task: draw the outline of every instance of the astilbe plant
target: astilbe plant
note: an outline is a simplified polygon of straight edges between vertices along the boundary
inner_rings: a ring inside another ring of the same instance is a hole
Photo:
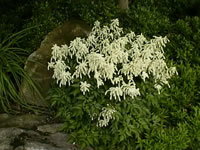
[[[165,84],[169,85],[168,81],[176,71],[175,67],[168,68],[166,64],[163,49],[168,41],[167,37],[155,37],[149,41],[142,35],[137,35],[133,32],[123,35],[123,29],[119,27],[119,23],[118,19],[114,19],[110,25],[101,27],[99,22],[97,20],[95,23],[91,33],[86,39],[77,37],[76,39],[71,42],[69,46],[65,45],[59,46],[55,44],[52,48],[52,57],[48,65],[48,69],[52,68],[54,72],[53,77],[61,87],[62,85],[69,86],[73,83],[75,79],[83,79],[80,83],[80,89],[84,95],[90,91],[92,84],[90,83],[90,79],[95,79],[97,88],[103,86],[107,83],[109,83],[109,88],[105,91],[105,95],[109,95],[110,100],[120,101],[125,100],[127,96],[131,97],[133,99],[140,95],[140,90],[137,86],[135,80],[138,77],[144,81],[148,78],[154,78],[154,86],[160,94],[161,87]],[[110,107],[103,107],[103,111],[99,115],[97,125],[101,127],[108,125],[109,120],[113,118],[112,114],[116,112],[114,107],[108,106]],[[72,67],[69,62],[75,60]]]
[[[141,148],[141,144],[146,133],[150,133],[152,128],[158,128],[162,123],[162,119],[155,117],[149,105],[149,101],[146,96],[150,98],[152,94],[156,96],[160,94],[163,87],[170,87],[168,82],[171,77],[177,73],[175,67],[168,67],[165,61],[164,52],[164,47],[169,40],[165,37],[155,37],[149,40],[142,35],[136,35],[132,32],[127,34],[123,34],[123,29],[119,27],[119,21],[115,18],[109,26],[100,26],[100,22],[96,21],[92,30],[87,38],[81,38],[77,37],[75,40],[71,41],[70,45],[63,45],[59,46],[55,44],[52,48],[52,57],[48,65],[48,69],[53,69],[53,77],[59,86],[53,88],[50,92],[50,97],[51,105],[57,112],[57,116],[63,118],[65,123],[62,130],[71,134],[70,141],[80,144],[82,148],[89,146],[95,149],[134,149],[139,146]]]

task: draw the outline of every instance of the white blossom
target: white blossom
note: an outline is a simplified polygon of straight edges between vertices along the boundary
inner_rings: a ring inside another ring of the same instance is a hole
[[[97,80],[96,78],[97,84],[97,88],[98,88],[103,85],[104,85],[104,83],[102,79],[98,78]]]
[[[141,74],[141,77],[144,82],[146,78],[149,78],[149,74],[148,76],[147,72],[143,71]]]
[[[74,76],[77,78],[81,78],[82,80],[82,76],[86,75],[88,72],[88,65],[86,61],[82,61],[84,62],[79,62],[77,66],[75,67],[76,69],[73,75]]]
[[[88,73],[89,71],[89,73],[92,72],[97,72],[97,71],[102,69],[105,63],[105,59],[103,55],[98,53],[93,52],[87,55],[87,59],[89,67]]]
[[[82,93],[83,91],[83,94],[84,96],[87,91],[89,92],[89,89],[91,85],[89,84],[85,81],[80,83],[80,89]]]
[[[119,86],[123,83],[124,83],[124,79],[123,79],[122,75],[118,75],[120,76],[114,78],[114,79],[111,80],[112,84],[115,85],[115,84]]]
[[[52,49],[52,58],[51,59],[56,61],[58,59],[62,59],[62,52],[60,51],[60,47],[56,44],[55,43],[51,49]]]
[[[56,79],[56,78],[60,79],[61,74],[67,70],[65,69],[70,69],[70,67],[66,65],[64,61],[60,60],[56,61],[56,62],[53,67],[54,71],[53,78]]]
[[[100,72],[96,71],[95,70],[94,77],[96,79],[97,83],[97,88],[98,88],[103,85],[104,85],[104,83],[102,79],[101,80],[101,76]]]
[[[109,107],[105,107],[102,109],[102,113],[101,111],[98,118],[98,121],[97,126],[100,127],[104,127],[108,126],[108,124],[111,119],[115,119],[113,116],[113,114],[117,111],[114,109]]]
[[[136,86],[134,82],[131,82],[127,84],[125,82],[122,86],[123,94],[124,98],[127,96],[129,96],[134,99],[136,97],[140,95],[139,88],[136,88]]]
[[[117,100],[121,101],[121,96],[123,96],[123,91],[121,87],[111,87],[105,92],[105,96],[109,91],[110,93],[110,99],[111,101],[113,97],[115,100],[119,99]]]
[[[89,35],[86,42],[86,46],[88,47],[93,46],[91,47],[95,47],[95,45],[97,42],[95,38],[95,35]]]
[[[77,45],[79,48],[80,49],[76,52],[75,56],[76,56],[77,63],[79,60],[85,59],[86,53],[87,55],[89,51],[86,45],[87,44],[82,43],[84,42],[79,41],[77,44]]]
[[[158,84],[155,84],[154,86],[158,91],[159,95],[162,88],[162,86]]]
[[[106,59],[107,61],[115,64],[124,63],[128,62],[128,53],[124,51],[125,49],[126,41],[125,41],[122,39],[115,41],[110,44],[111,45],[107,47],[107,52]]]
[[[115,74],[116,67],[115,66],[113,63],[106,63],[102,65],[101,74],[101,75],[105,80],[108,79],[110,80],[114,78],[113,77]]]
[[[60,50],[62,54],[62,55],[64,58],[64,59],[68,58],[66,57],[71,55],[68,47],[65,43],[64,45],[61,45]]]
[[[62,85],[66,85],[67,82],[69,86],[72,81],[72,76],[70,72],[68,70],[67,72],[63,71],[61,72],[59,77],[57,77],[57,82],[61,82],[59,84],[60,88]]]
[[[50,70],[50,68],[54,68],[56,63],[52,61],[50,62],[48,62],[48,66],[47,69]]]

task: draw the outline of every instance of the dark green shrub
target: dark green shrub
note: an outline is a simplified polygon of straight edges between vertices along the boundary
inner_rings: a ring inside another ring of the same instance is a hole
[[[66,5],[70,2],[66,1],[66,2],[58,0],[55,1],[51,0],[47,0],[43,1],[34,1],[32,11],[32,16],[24,26],[24,28],[34,27],[32,26],[36,27],[35,28],[29,32],[29,37],[27,38],[26,47],[31,48],[30,51],[31,52],[32,52],[39,47],[41,42],[48,33],[49,32],[54,28],[56,27],[65,21],[69,18],[69,12],[68,14],[69,5]]]

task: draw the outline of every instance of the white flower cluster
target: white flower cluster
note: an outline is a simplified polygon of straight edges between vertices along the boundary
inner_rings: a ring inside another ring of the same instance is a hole
[[[113,113],[117,112],[116,111],[116,110],[109,107],[103,107],[102,110],[102,112],[100,112],[98,119],[97,127],[106,127],[111,119],[116,119],[113,117]]]
[[[52,57],[48,65],[48,69],[51,68],[54,70],[53,78],[56,79],[59,86],[66,85],[70,85],[75,79],[92,78],[96,80],[96,84],[98,88],[104,85],[105,81],[109,81],[112,85],[104,94],[109,94],[111,100],[114,99],[120,101],[128,96],[134,98],[140,94],[139,90],[136,86],[135,77],[140,77],[144,81],[151,76],[155,82],[154,87],[160,92],[164,83],[168,85],[168,79],[177,72],[175,67],[168,68],[166,64],[163,49],[168,41],[167,37],[155,37],[149,41],[142,35],[137,35],[133,32],[124,35],[121,27],[120,29],[118,19],[112,20],[111,25],[101,27],[99,22],[97,20],[90,34],[87,39],[81,38],[77,38],[71,42],[69,46],[65,45],[59,46],[55,44],[52,48]],[[80,83],[80,89],[84,94],[90,91],[91,85],[85,81]],[[76,62],[75,72],[68,64],[72,59],[77,61]],[[100,125],[105,126],[106,121]],[[104,114],[110,114],[103,110]]]

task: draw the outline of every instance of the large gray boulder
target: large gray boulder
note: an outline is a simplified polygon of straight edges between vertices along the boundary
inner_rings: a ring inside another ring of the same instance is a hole
[[[31,104],[38,106],[48,106],[47,101],[46,103],[45,98],[50,87],[52,80],[52,71],[47,70],[47,66],[49,61],[50,61],[51,55],[52,50],[51,49],[54,44],[60,45],[65,44],[69,44],[70,42],[71,41],[77,37],[87,37],[91,30],[89,26],[85,23],[83,21],[77,20],[70,20],[72,21],[68,21],[62,25],[50,32],[45,38],[42,42],[39,48],[29,56],[25,64],[25,71],[27,71],[29,75],[39,88],[40,95],[34,88],[30,87],[26,80],[23,81],[21,87],[21,91],[25,101]]]

